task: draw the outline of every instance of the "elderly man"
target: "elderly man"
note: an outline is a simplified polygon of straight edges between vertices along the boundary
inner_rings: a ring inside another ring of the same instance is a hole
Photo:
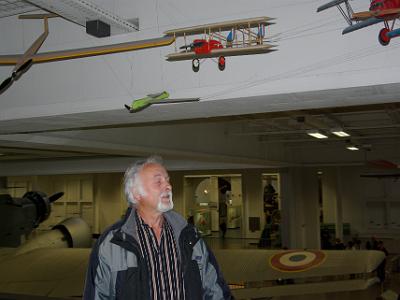
[[[154,299],[176,300],[211,299],[232,299],[229,289],[222,276],[214,256],[200,237],[195,227],[187,222],[183,217],[173,211],[172,189],[167,172],[158,159],[151,157],[143,161],[139,161],[126,170],[124,181],[125,194],[130,205],[124,219],[114,224],[103,233],[92,251],[85,283],[84,299],[124,299],[137,300]]]

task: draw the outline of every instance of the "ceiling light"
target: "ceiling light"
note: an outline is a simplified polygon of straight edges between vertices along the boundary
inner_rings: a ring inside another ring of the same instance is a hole
[[[342,130],[344,129],[340,128],[334,128],[336,129],[331,129],[331,131],[330,132],[335,135],[339,137],[347,137],[351,135],[349,134]]]
[[[347,149],[352,151],[356,151],[360,149],[356,146],[354,145],[350,145],[345,147],[347,148]]]
[[[329,137],[321,133],[317,130],[309,130],[308,129],[307,134],[315,138],[320,139],[324,139]]]

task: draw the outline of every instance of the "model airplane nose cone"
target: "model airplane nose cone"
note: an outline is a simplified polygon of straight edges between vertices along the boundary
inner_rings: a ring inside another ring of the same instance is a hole
[[[18,68],[15,72],[17,75],[18,76],[19,76],[28,70],[31,66],[33,62],[32,59],[30,59],[27,61]]]
[[[12,83],[13,82],[13,78],[12,77],[8,77],[8,78],[4,80],[0,86],[0,94],[4,92]]]

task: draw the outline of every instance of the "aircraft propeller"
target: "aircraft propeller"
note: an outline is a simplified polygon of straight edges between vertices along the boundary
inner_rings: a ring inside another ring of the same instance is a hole
[[[11,76],[5,79],[0,86],[0,94],[4,92],[14,81],[18,80],[20,76],[28,70],[31,66],[33,62],[32,59],[29,59],[20,66],[14,71],[13,71]]]
[[[63,196],[64,194],[64,192],[59,192],[54,194],[48,198],[51,203],[57,200]]]
[[[12,77],[8,77],[8,78],[4,80],[0,86],[0,94],[6,90],[11,84],[13,80],[13,78]]]

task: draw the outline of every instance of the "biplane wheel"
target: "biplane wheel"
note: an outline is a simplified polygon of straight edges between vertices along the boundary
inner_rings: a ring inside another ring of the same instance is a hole
[[[389,44],[391,38],[387,35],[390,31],[389,29],[385,28],[384,28],[380,30],[378,37],[378,39],[381,45],[386,46]]]
[[[218,67],[220,71],[223,71],[225,68],[225,58],[224,56],[220,56],[218,59]]]
[[[200,63],[198,59],[193,59],[192,62],[192,69],[194,72],[198,72],[200,67]]]

